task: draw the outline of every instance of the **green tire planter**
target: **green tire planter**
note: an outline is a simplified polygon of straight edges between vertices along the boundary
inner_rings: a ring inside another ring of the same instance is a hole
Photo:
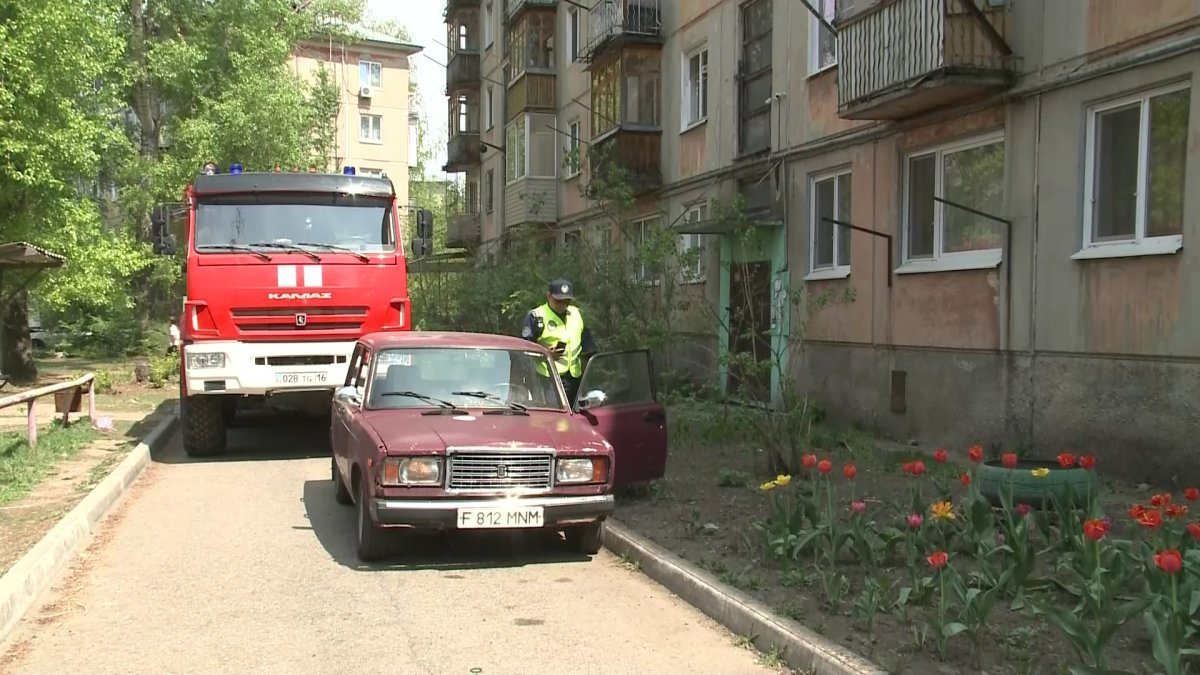
[[[1024,503],[1035,509],[1052,509],[1056,499],[1063,508],[1067,503],[1068,493],[1072,496],[1076,509],[1085,507],[1089,496],[1095,496],[1098,485],[1094,472],[1075,467],[1067,469],[1062,468],[1057,461],[1031,460],[1020,460],[1014,469],[1005,468],[999,461],[987,461],[978,466],[974,477],[982,495],[997,507],[1002,505],[1001,494],[1011,488],[1013,506]],[[1031,471],[1042,468],[1049,469],[1049,474],[1040,478],[1033,475]]]

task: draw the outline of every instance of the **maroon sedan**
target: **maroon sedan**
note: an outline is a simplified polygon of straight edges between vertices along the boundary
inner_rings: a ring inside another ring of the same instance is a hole
[[[477,529],[550,529],[563,531],[569,544],[590,555],[599,550],[602,523],[614,509],[614,487],[663,477],[667,452],[666,414],[656,397],[649,352],[638,350],[597,354],[586,364],[577,401],[568,403],[547,349],[511,336],[440,332],[389,332],[368,334],[357,342],[343,386],[335,392],[331,427],[332,473],[337,502],[357,506],[357,553],[363,562],[380,558],[384,528],[460,530]]]

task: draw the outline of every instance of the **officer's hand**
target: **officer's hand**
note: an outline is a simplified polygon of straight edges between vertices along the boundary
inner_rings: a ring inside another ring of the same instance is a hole
[[[555,347],[550,350],[550,353],[556,358],[560,358],[564,356],[566,352],[565,348]]]

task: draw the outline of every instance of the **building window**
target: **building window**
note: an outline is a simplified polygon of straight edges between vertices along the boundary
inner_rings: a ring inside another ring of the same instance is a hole
[[[486,213],[490,214],[494,212],[495,190],[495,173],[494,169],[488,169],[486,174],[487,180],[484,190],[485,207]]]
[[[466,181],[464,194],[465,206],[465,213],[474,214],[478,214],[479,210],[479,183],[475,180],[471,179]]]
[[[625,124],[644,127],[660,127],[662,101],[660,93],[661,75],[661,63],[658,57],[650,54],[628,53],[621,58],[593,68],[592,83],[593,138],[597,138],[620,125]]]
[[[575,120],[570,123],[566,140],[565,154],[566,176],[568,178],[573,177],[579,174],[581,165],[580,158],[581,150],[580,127],[580,120]]]
[[[811,181],[809,192],[811,197],[810,214],[810,272],[825,272],[843,276],[849,273],[851,256],[850,229],[833,223],[826,219],[849,222],[851,209],[851,172],[845,171],[816,177]]]
[[[749,155],[770,150],[770,118],[772,91],[772,32],[773,10],[772,0],[752,0],[741,6],[741,54],[738,69],[738,151],[741,156]]]
[[[382,66],[380,62],[367,61],[363,60],[359,62],[359,69],[360,87],[364,87],[369,86],[373,88],[381,88],[381,82]]]
[[[1003,136],[992,136],[911,155],[907,158],[905,170],[905,206],[906,260],[934,261],[944,258],[965,258],[975,253],[1000,249],[1000,237],[996,224],[990,220],[934,200],[938,197],[987,213],[999,215],[1003,206],[1005,150]]]
[[[653,216],[631,222],[626,236],[627,252],[627,258],[632,261],[632,277],[637,281],[649,281],[652,271],[645,261],[641,251],[651,242],[655,230],[661,226],[661,220],[659,216]]]
[[[478,133],[478,115],[477,102],[474,97],[467,94],[459,94],[452,103],[452,121],[451,132],[455,135],[467,133],[473,134]]]
[[[1089,110],[1086,161],[1084,248],[1098,255],[1123,253],[1112,244],[1137,244],[1141,249],[1129,249],[1127,254],[1146,253],[1174,253],[1182,244],[1185,181],[1190,109],[1190,85],[1165,88],[1112,102]]]
[[[530,114],[525,116],[525,122],[527,126],[526,133],[528,140],[528,147],[526,175],[530,177],[541,178],[552,178],[557,176],[559,168],[557,150],[559,146],[555,115]]]
[[[563,252],[576,252],[581,250],[583,240],[581,228],[576,228],[563,232],[562,246]]]
[[[599,137],[617,126],[621,104],[620,67],[619,61],[613,61],[598,67],[593,71],[592,80],[592,130],[593,138]]]
[[[510,79],[515,80],[529,70],[541,70],[545,72],[553,72],[554,65],[553,54],[555,14],[539,12],[527,12],[509,30],[508,36],[510,63]]]
[[[360,142],[377,144],[382,143],[381,134],[381,125],[382,115],[376,115],[360,114]]]
[[[679,242],[679,249],[681,261],[681,279],[686,283],[697,283],[705,281],[705,265],[706,235],[694,233],[688,233],[680,235]],[[708,219],[708,204],[700,204],[688,208],[683,218],[684,222],[694,224],[700,223]]]
[[[488,1],[485,6],[482,23],[484,40],[485,47],[491,47],[494,41],[493,26],[493,2]]]
[[[809,43],[810,47],[809,66],[809,73],[814,74],[837,64],[837,48],[836,35],[830,31],[814,16],[809,14]],[[818,10],[825,21],[831,24],[836,16],[835,0],[812,0],[813,9]]]
[[[569,63],[573,63],[579,60],[580,41],[580,16],[578,8],[572,7],[568,11],[568,35],[567,33]]]
[[[486,120],[486,127],[489,131],[494,128],[495,116],[495,108],[494,87],[490,84],[487,89]]]
[[[703,47],[685,56],[684,69],[686,76],[684,83],[683,103],[681,107],[683,111],[682,128],[686,130],[706,120],[708,107],[708,63],[709,53],[707,47]]]
[[[509,124],[506,130],[505,154],[507,167],[506,171],[507,181],[511,182],[526,177],[526,125],[524,116]]]
[[[359,175],[379,178],[384,176],[383,170],[374,168],[363,167],[356,170]]]

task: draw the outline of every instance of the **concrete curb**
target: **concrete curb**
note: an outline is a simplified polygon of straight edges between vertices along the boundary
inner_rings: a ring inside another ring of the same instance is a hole
[[[167,441],[178,419],[177,405],[175,410],[157,424],[114,470],[103,480],[69,512],[29,551],[7,572],[0,578],[0,644],[4,643],[26,612],[53,581],[58,573],[83,547],[102,518],[126,491],[150,462],[151,454]]]
[[[795,622],[779,616],[756,599],[719,581],[712,575],[697,569],[682,559],[634,532],[611,517],[606,520],[602,536],[603,545],[614,553],[636,561],[645,574],[736,634],[754,637],[754,645],[765,652],[775,648],[783,649],[786,661],[793,668],[812,675],[887,675],[887,671],[862,657],[824,638]]]

